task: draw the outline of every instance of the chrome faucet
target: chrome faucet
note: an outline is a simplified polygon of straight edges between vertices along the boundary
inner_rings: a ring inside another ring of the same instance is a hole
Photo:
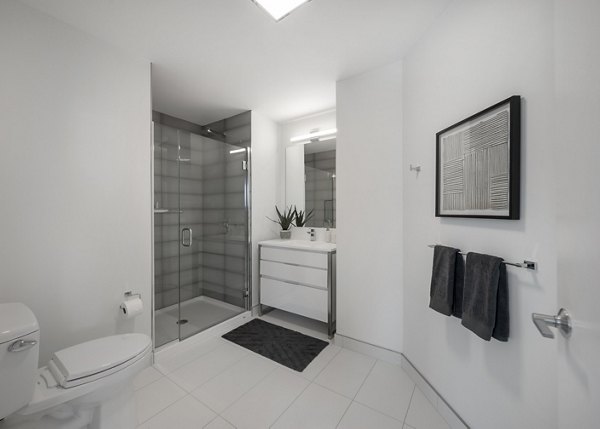
[[[310,235],[310,241],[316,241],[316,232],[315,228],[310,228],[310,230],[306,232]]]

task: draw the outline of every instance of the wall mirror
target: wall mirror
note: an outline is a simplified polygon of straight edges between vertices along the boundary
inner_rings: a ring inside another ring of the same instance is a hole
[[[307,142],[294,143],[286,148],[286,206],[296,206],[298,210],[303,210],[307,213],[312,210],[313,214],[306,226],[332,228],[336,228],[336,139],[334,135],[326,138],[314,139]]]

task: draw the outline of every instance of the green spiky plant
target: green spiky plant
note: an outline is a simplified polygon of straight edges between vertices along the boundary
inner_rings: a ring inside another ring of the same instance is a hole
[[[270,220],[280,225],[281,229],[285,231],[289,230],[293,224],[296,214],[295,210],[290,207],[287,209],[285,209],[282,214],[276,205],[275,207],[278,218],[277,220],[266,217]]]
[[[313,214],[313,210],[311,210],[305,213],[303,210],[297,211],[297,207],[294,207],[295,217],[295,226],[299,227],[303,227],[307,225],[308,221],[312,218]]]

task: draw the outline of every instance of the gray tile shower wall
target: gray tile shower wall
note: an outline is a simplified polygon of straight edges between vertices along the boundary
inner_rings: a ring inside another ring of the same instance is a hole
[[[159,309],[202,295],[217,299],[243,308],[248,245],[247,226],[248,216],[245,204],[245,172],[242,167],[242,162],[246,157],[245,153],[230,153],[231,150],[250,146],[250,111],[206,126],[217,132],[214,139],[160,124],[155,124],[155,196],[156,208],[173,210],[173,213],[155,215],[155,308]],[[190,247],[180,246],[180,230],[183,226],[193,229],[194,245]],[[181,216],[176,212],[181,209]]]
[[[248,247],[248,215],[245,204],[245,187],[246,173],[242,167],[242,161],[246,159],[246,153],[229,153],[233,150],[249,147],[251,142],[251,115],[249,111],[239,115],[209,124],[208,128],[225,135],[222,139],[226,145],[215,141],[213,145],[206,145],[206,161],[203,179],[207,190],[203,201],[205,218],[211,222],[205,222],[205,233],[207,237],[203,244],[204,258],[212,257],[205,264],[205,275],[203,283],[203,294],[240,307],[244,307],[244,292],[246,280],[246,270]]]

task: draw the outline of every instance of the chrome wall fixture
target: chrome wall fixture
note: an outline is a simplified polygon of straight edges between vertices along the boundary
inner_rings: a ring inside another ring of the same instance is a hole
[[[503,261],[504,264],[521,268],[524,268],[532,270],[536,270],[538,265],[537,262],[530,261],[526,260],[520,263],[518,262],[513,262]],[[459,252],[460,255],[466,256],[468,252]],[[437,245],[434,244],[429,244],[428,247],[433,248]]]
[[[543,337],[550,338],[554,338],[554,333],[548,328],[553,327],[557,328],[565,338],[570,336],[572,329],[571,317],[567,310],[562,307],[556,316],[534,313],[532,313],[532,319],[535,325]]]

